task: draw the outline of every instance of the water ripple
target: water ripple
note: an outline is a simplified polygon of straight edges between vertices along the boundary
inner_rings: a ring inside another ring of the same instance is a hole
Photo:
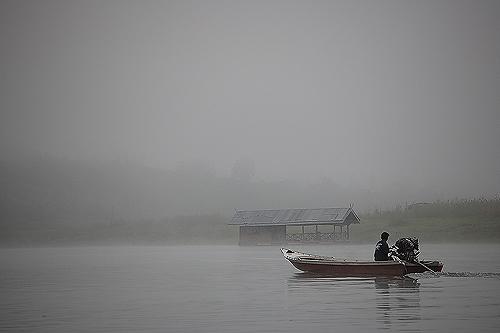
[[[500,279],[500,273],[495,273],[475,272],[443,272],[438,274],[441,276],[450,277],[457,277],[476,278],[489,278]]]
[[[427,272],[422,273],[414,273],[407,275],[415,279],[424,278],[431,278],[448,277],[471,278],[485,278],[500,279],[500,273],[477,272],[433,272],[435,273]]]

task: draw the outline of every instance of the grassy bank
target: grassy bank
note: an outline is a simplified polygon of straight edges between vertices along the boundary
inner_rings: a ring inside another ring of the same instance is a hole
[[[425,242],[500,242],[500,200],[497,198],[489,200],[483,199],[449,201],[445,202],[424,203],[402,207],[398,206],[388,211],[380,211],[376,210],[372,213],[361,216],[361,224],[350,226],[350,235],[352,241],[372,242],[378,239],[382,231],[388,231],[391,235],[391,239],[394,241],[401,237],[416,237]]]
[[[416,237],[421,241],[433,243],[450,242],[500,242],[500,219],[491,219],[479,217],[459,217],[435,218],[412,218],[393,220],[371,218],[363,219],[359,225],[352,225],[350,228],[350,239],[353,241],[360,241],[366,243],[374,242],[379,239],[382,231],[390,232],[392,243],[401,237]]]

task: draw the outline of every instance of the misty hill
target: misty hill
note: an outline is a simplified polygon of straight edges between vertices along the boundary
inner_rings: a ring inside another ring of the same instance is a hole
[[[398,184],[378,191],[359,188],[355,186],[345,188],[327,178],[317,182],[306,183],[293,180],[252,182],[251,177],[255,171],[242,168],[247,174],[238,174],[238,170],[228,177],[216,177],[216,170],[198,161],[180,163],[175,170],[164,170],[146,167],[135,161],[119,159],[108,161],[96,161],[74,160],[39,154],[33,154],[28,158],[0,162],[0,217],[2,225],[21,225],[41,227],[60,225],[78,225],[82,223],[106,222],[116,220],[158,219],[180,215],[217,214],[230,217],[236,209],[310,208],[355,205],[356,211],[361,214],[382,208],[408,204],[417,200],[430,201],[440,199],[435,192],[422,190],[414,191]]]
[[[235,209],[244,209],[341,206],[356,202],[363,223],[352,229],[352,239],[369,242],[377,238],[380,230],[389,230],[394,236],[417,235],[424,240],[498,240],[499,198],[451,201],[436,201],[431,204],[397,204],[390,209],[377,208],[369,203],[391,200],[390,196],[368,190],[344,188],[327,179],[317,183],[303,183],[293,180],[274,182],[253,182],[247,177],[236,174],[223,178],[216,176],[215,170],[199,162],[183,163],[174,171],[149,168],[133,161],[121,160],[95,162],[57,158],[49,155],[36,154],[26,159],[0,162],[0,243],[5,246],[87,244],[167,244],[211,242],[236,242],[238,229],[226,226]],[[399,202],[404,198],[404,192],[394,191],[392,197],[400,193]]]
[[[241,177],[218,178],[214,169],[206,166],[200,162],[187,162],[179,165],[174,171],[149,168],[130,160],[116,160],[104,162],[95,162],[58,158],[48,155],[34,154],[28,158],[11,161],[2,161],[0,165],[1,177],[1,218],[3,222],[7,221],[28,222],[42,225],[60,222],[69,223],[99,221],[109,221],[112,213],[115,219],[157,218],[175,215],[217,213],[232,215],[233,209],[246,209],[296,207],[316,207],[336,205],[348,205],[355,197],[333,182],[326,180],[320,184],[306,184],[291,180],[272,183],[263,181],[255,183]]]

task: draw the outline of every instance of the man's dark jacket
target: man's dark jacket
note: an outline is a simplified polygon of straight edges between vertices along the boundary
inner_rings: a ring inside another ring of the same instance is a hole
[[[376,244],[374,256],[375,261],[385,261],[389,260],[389,248],[388,244],[386,240],[381,240]]]

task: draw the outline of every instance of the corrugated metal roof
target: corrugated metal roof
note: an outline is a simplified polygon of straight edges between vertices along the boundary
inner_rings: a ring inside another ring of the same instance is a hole
[[[250,225],[254,226],[273,225],[308,225],[331,224],[338,224],[336,225],[355,223],[359,223],[359,219],[354,211],[350,208],[320,208],[316,209],[297,209],[275,210],[264,210],[242,211],[237,211],[229,223],[229,225]]]

